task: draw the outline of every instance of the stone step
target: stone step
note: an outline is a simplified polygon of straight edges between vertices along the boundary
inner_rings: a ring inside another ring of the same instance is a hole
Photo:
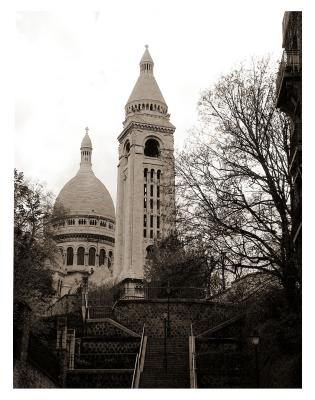
[[[133,370],[95,370],[72,370],[67,373],[66,387],[69,388],[130,388],[133,374]]]

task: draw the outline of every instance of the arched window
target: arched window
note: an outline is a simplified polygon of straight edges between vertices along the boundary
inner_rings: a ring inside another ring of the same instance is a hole
[[[159,170],[157,170],[157,180],[160,180],[161,175],[161,171]]]
[[[73,265],[73,249],[72,247],[68,247],[67,250],[67,265]]]
[[[153,245],[149,245],[146,249],[146,259],[151,259],[153,255]]]
[[[147,178],[147,174],[148,170],[146,167],[144,170],[144,179],[146,182]]]
[[[106,254],[104,249],[101,249],[99,255],[99,265],[101,266],[105,264],[105,256]]]
[[[95,248],[90,248],[89,251],[89,260],[88,264],[91,265],[95,266],[96,251]]]
[[[148,139],[145,144],[144,152],[145,156],[158,158],[160,154],[159,144],[157,140],[153,139]]]
[[[83,247],[79,247],[77,251],[77,265],[84,265],[84,261],[85,249]]]
[[[113,260],[113,255],[112,251],[109,251],[108,256],[108,268],[111,268]]]
[[[130,151],[130,143],[128,139],[125,143],[125,155],[129,155]]]

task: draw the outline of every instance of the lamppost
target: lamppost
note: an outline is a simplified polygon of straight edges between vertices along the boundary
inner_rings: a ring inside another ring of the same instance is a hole
[[[167,313],[163,313],[164,331],[164,368],[167,373]]]
[[[150,295],[150,289],[151,277],[147,277],[146,282],[147,282],[146,289],[145,298],[148,299]]]
[[[170,295],[171,291],[169,282],[168,280],[167,291],[166,289],[167,293],[167,336],[170,337],[170,305]]]
[[[259,369],[258,350],[258,345],[259,347],[260,338],[258,332],[255,330],[252,335],[250,339],[251,339],[251,342],[254,347],[255,351],[255,363],[256,381],[256,387],[259,388],[260,386],[260,376]]]

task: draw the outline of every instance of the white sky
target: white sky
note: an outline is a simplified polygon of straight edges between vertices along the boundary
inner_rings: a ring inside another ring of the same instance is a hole
[[[118,136],[121,131],[124,117],[124,107],[139,74],[139,62],[147,43],[155,64],[155,76],[171,113],[171,121],[176,127],[175,146],[180,149],[189,129],[197,122],[196,105],[201,91],[215,82],[221,74],[228,72],[235,64],[247,58],[270,54],[276,58],[281,57],[282,20],[285,7],[275,4],[268,7],[261,2],[221,1],[212,6],[208,1],[115,1],[107,2],[108,7],[99,11],[84,10],[49,12],[21,12],[17,14],[17,27],[15,85],[16,110],[15,115],[15,166],[32,179],[46,182],[47,186],[57,195],[64,184],[76,174],[80,160],[80,143],[88,124],[93,145],[93,170],[109,190],[115,203]]]

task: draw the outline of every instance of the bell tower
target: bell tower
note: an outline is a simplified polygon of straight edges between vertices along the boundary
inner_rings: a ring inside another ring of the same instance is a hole
[[[154,63],[147,46],[140,62],[140,74],[125,107],[125,119],[122,132],[118,137],[119,145],[119,156],[117,186],[116,228],[114,276],[121,280],[128,278],[142,279],[147,256],[154,242],[167,235],[173,226],[171,218],[175,211],[174,188],[174,140],[173,135],[176,128],[171,124],[167,105],[165,101],[153,74]]]

